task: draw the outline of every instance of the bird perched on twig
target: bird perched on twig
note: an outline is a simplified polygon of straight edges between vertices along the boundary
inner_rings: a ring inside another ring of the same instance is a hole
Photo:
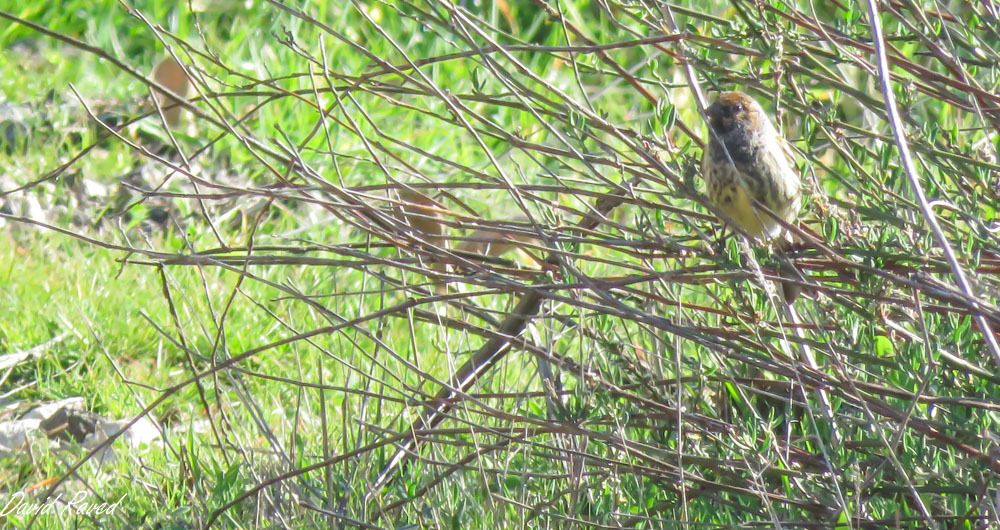
[[[703,172],[711,201],[737,225],[748,234],[759,239],[776,238],[783,231],[774,214],[790,224],[797,218],[801,202],[801,188],[800,179],[791,162],[787,144],[757,101],[743,92],[723,92],[707,110],[711,132],[702,163]],[[769,209],[774,215],[758,208],[754,200]]]
[[[801,181],[792,163],[790,148],[758,102],[745,93],[733,91],[721,93],[707,111],[710,130],[708,145],[703,154],[702,169],[710,200],[727,217],[726,221],[759,240],[777,239],[785,232],[777,217],[789,224],[797,219],[801,204]],[[798,287],[787,283],[782,286],[787,299],[790,303],[798,294]]]
[[[728,217],[727,222],[736,225],[753,238],[759,240],[778,239],[785,231],[778,219],[790,224],[797,219],[801,204],[801,181],[793,166],[790,148],[757,101],[742,92],[723,92],[707,110],[710,130],[708,146],[705,151],[702,166],[710,200]],[[794,322],[798,319],[793,303],[800,290],[799,285],[788,281],[781,281],[787,316]],[[816,388],[822,411],[830,423],[834,440],[840,439],[829,398],[824,390]],[[800,328],[795,328],[794,333],[802,341],[797,345],[805,363],[814,370],[821,370]],[[786,278],[799,274],[792,266],[782,266],[779,273]]]

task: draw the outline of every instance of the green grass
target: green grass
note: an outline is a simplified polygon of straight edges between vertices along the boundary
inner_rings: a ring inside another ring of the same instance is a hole
[[[87,409],[110,419],[130,419],[145,409],[166,435],[152,448],[131,449],[115,441],[119,461],[101,468],[91,460],[66,475],[89,452],[40,439],[0,461],[0,499],[28,490],[39,503],[55,478],[66,497],[88,485],[95,500],[126,498],[114,515],[42,514],[35,526],[201,527],[315,526],[364,522],[380,527],[716,526],[808,522],[970,528],[995,522],[997,367],[913,198],[886,118],[877,78],[858,62],[872,60],[866,14],[856,6],[815,5],[826,33],[814,31],[810,4],[723,2],[676,5],[680,25],[696,36],[686,41],[620,47],[594,53],[582,38],[604,45],[660,35],[661,14],[642,5],[613,4],[614,20],[595,2],[561,2],[551,16],[532,2],[458,3],[470,11],[448,12],[450,3],[304,3],[305,21],[268,3],[237,3],[192,15],[187,4],[148,1],[133,6],[154,28],[115,3],[20,4],[0,1],[0,9],[105,52],[104,59],[5,19],[0,34],[0,95],[35,108],[36,131],[26,151],[0,152],[0,172],[19,186],[44,179],[26,192],[52,212],[48,222],[81,237],[7,218],[0,247],[0,354],[25,350],[66,332],[68,337],[9,372],[0,389],[12,407],[0,420],[9,422],[37,403],[83,395]],[[997,105],[1000,37],[975,5],[957,4],[881,15],[894,54],[895,88],[921,179],[952,246],[975,281],[978,305],[996,314],[997,127],[970,108]],[[704,89],[740,87],[764,102],[800,155],[797,162],[810,193],[802,219],[837,256],[812,248],[792,254],[819,293],[796,304],[806,328],[798,338],[756,277],[786,259],[772,248],[741,249],[706,208],[698,168],[704,127],[674,53],[688,56]],[[466,237],[478,226],[528,213],[540,224],[562,260],[538,275],[526,257],[452,264],[450,289],[425,288],[437,250],[394,231],[381,190],[403,182],[422,187],[449,211],[447,237]],[[206,97],[174,135],[191,166],[175,155],[155,114],[121,133],[167,160],[179,173],[93,126],[69,85],[93,108],[136,116],[150,89],[108,58],[148,75],[167,42],[186,65],[197,64]],[[405,436],[447,381],[485,345],[519,302],[543,286],[543,301],[507,354],[464,395],[452,396],[446,420],[420,433],[419,460],[411,459],[370,500],[364,497]],[[147,200],[120,191],[122,177],[145,162],[159,191]],[[600,224],[580,228],[600,196],[626,197]],[[817,377],[832,399],[836,429],[830,425],[815,391]],[[107,185],[107,199],[79,199],[83,180]],[[803,343],[815,350],[821,369],[813,376],[799,356]],[[98,140],[100,144],[55,178],[44,177]],[[958,57],[961,76],[934,56],[937,46]],[[536,370],[543,355],[558,377],[543,384]],[[164,203],[172,216],[165,227],[147,220]],[[27,526],[30,516],[6,515],[6,526]],[[491,40],[511,48],[504,54],[487,49]],[[263,216],[253,206],[271,200]]]

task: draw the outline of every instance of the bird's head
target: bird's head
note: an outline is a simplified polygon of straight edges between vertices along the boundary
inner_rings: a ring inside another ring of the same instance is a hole
[[[731,91],[721,93],[707,110],[709,124],[715,134],[724,135],[736,129],[741,129],[752,132],[757,128],[763,110],[761,106],[750,96],[742,92]]]

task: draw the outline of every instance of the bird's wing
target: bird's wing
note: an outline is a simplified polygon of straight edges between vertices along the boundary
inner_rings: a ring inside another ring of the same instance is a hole
[[[773,147],[762,149],[749,157],[732,157],[735,166],[744,180],[744,187],[754,199],[773,208],[778,205],[795,199],[800,193],[800,178],[792,162],[792,158],[788,154],[789,149],[786,142],[778,136],[780,148]]]
[[[781,148],[781,154],[784,155],[788,170],[794,175],[794,179],[788,179],[788,187],[787,191],[789,197],[797,196],[801,195],[801,178],[795,163],[796,158],[796,152],[792,146],[783,136],[778,135],[778,143]]]

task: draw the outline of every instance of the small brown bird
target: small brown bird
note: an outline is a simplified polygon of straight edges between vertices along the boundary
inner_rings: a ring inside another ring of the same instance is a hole
[[[193,88],[187,74],[184,70],[183,66],[172,57],[168,55],[154,68],[153,77],[156,81],[176,94],[186,97],[190,97]],[[159,106],[164,107],[175,106],[162,110],[167,123],[172,129],[180,125],[183,107],[177,100],[159,91],[155,91]]]
[[[736,224],[750,235],[761,239],[774,238],[782,234],[782,227],[773,217],[753,204],[754,199],[790,224],[798,217],[801,201],[800,179],[791,162],[787,144],[757,101],[743,92],[723,92],[707,110],[711,131],[702,162],[702,168],[711,201]]]
[[[775,216],[790,224],[797,219],[801,204],[801,181],[791,161],[790,149],[759,103],[747,94],[733,91],[722,93],[707,110],[710,129],[708,145],[703,155],[702,169],[711,202],[728,217],[729,221],[757,240],[778,239],[784,231]],[[790,302],[798,293],[787,284],[784,290]],[[764,206],[775,215],[758,207],[756,203]]]

